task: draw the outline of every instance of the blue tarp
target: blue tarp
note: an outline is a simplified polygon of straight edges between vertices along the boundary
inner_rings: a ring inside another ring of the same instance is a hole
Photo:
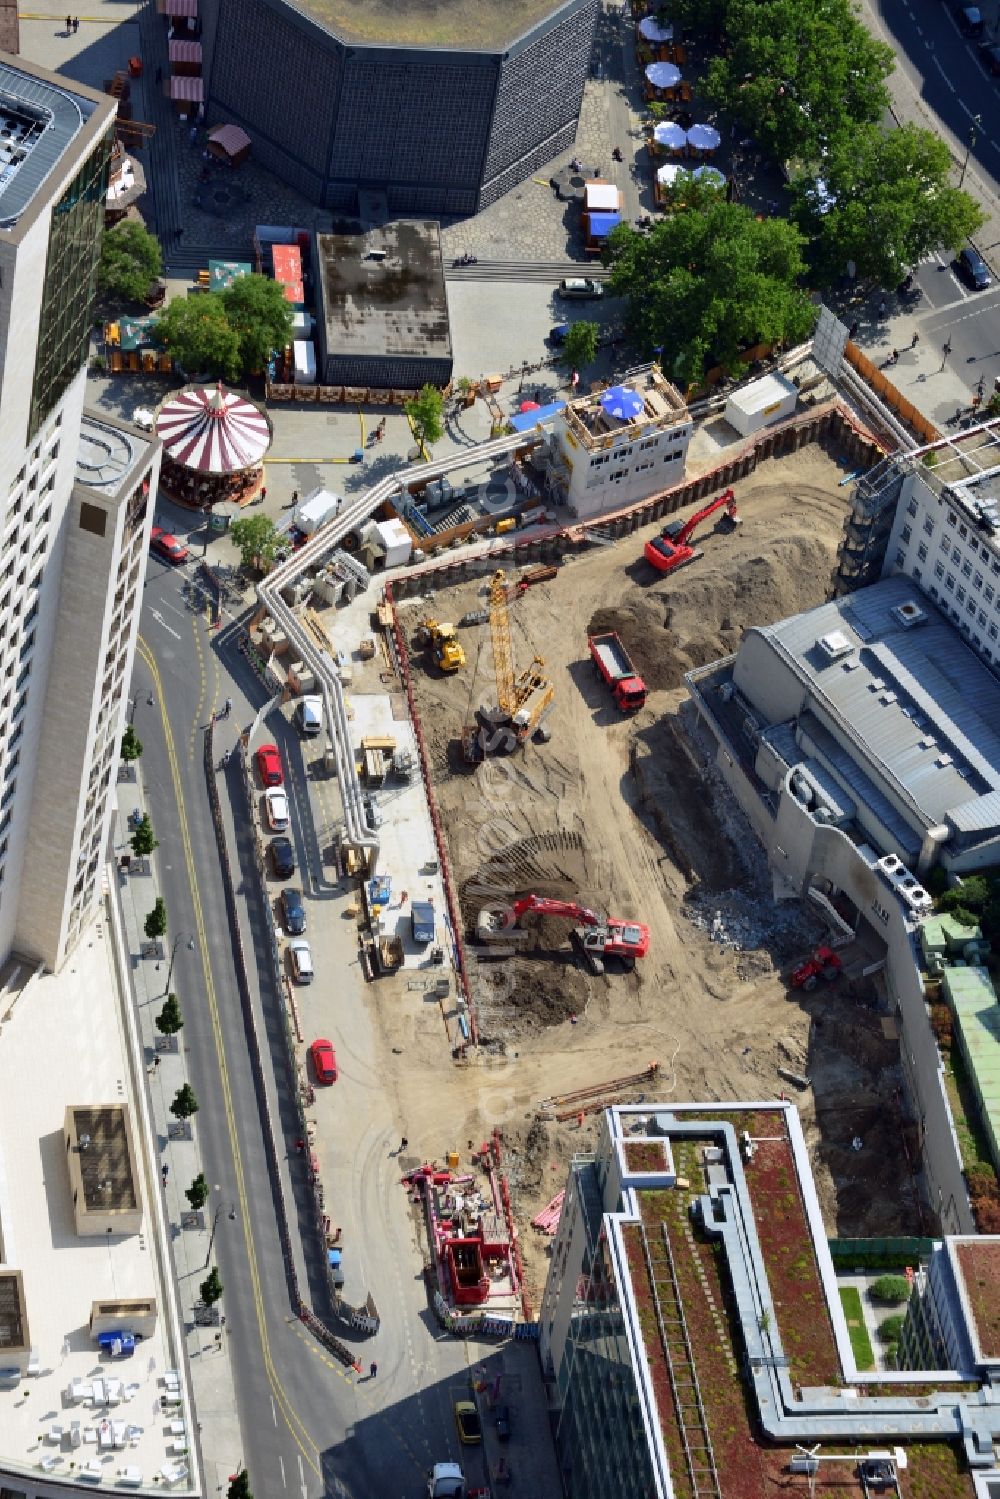
[[[537,409],[517,414],[510,418],[510,424],[516,432],[525,432],[533,430],[537,423],[550,418],[565,407],[565,402],[560,401],[541,406]]]
[[[615,212],[593,212],[589,214],[590,233],[592,238],[596,239],[605,237],[622,222],[622,214]]]

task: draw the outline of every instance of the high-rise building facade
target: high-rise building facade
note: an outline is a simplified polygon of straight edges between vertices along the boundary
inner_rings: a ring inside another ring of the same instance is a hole
[[[58,967],[99,894],[99,873],[113,811],[110,794],[117,768],[159,449],[129,427],[84,414],[87,356],[94,309],[115,105],[111,99],[19,60],[0,56],[0,667],[0,961],[13,951],[48,967]]]

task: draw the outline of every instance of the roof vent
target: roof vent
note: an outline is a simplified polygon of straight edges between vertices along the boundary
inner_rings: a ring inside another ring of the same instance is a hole
[[[877,693],[883,690],[886,685],[884,679],[878,678],[872,678],[867,685],[870,692]]]
[[[890,613],[903,628],[911,628],[926,621],[927,614],[916,601],[911,599],[903,602],[892,608]]]
[[[937,742],[933,736],[928,735],[919,740],[919,748],[927,750],[936,748]]]
[[[826,657],[830,661],[835,661],[851,654],[854,650],[853,644],[844,632],[839,630],[834,630],[818,638],[816,643],[818,648]]]
[[[953,758],[949,753],[945,752],[936,758],[935,763],[939,768],[945,768],[953,763]]]
[[[879,695],[880,701],[883,705],[889,705],[897,700],[897,696],[895,692],[891,690],[887,690]]]

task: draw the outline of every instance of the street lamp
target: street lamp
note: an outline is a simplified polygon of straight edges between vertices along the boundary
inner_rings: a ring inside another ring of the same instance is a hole
[[[165,993],[169,994],[170,990],[170,981],[178,947],[181,941],[184,940],[184,934],[178,934],[174,941],[167,973],[166,980]],[[193,952],[195,945],[194,936],[187,936],[187,949]]]
[[[972,119],[967,136],[967,144],[959,181],[959,188],[962,187],[971,150],[975,147],[978,135],[982,122],[982,115],[977,113]]]
[[[211,1259],[215,1236],[220,1214],[221,1214],[224,1204],[220,1203],[217,1207],[214,1214],[204,1269],[207,1269]],[[229,1208],[228,1217],[230,1221],[236,1221],[236,1213],[235,1204],[231,1204]]]

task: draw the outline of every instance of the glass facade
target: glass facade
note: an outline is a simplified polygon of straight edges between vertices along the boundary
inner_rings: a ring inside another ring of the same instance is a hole
[[[595,1166],[589,1165],[573,1169],[586,1221],[587,1245],[576,1289],[565,1353],[558,1371],[559,1411],[555,1428],[557,1452],[566,1494],[573,1499],[647,1499],[656,1492],[637,1388],[612,1264],[602,1224]]]
[[[39,336],[32,395],[28,440],[34,436],[87,360],[89,334],[95,303],[110,155],[110,135],[103,138],[77,172],[53,208],[39,320]]]

